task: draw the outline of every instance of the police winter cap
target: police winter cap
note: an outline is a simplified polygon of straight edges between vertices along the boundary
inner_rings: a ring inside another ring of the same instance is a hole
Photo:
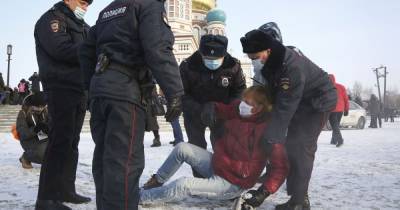
[[[227,52],[228,40],[225,36],[217,35],[205,35],[201,38],[200,45],[200,51],[203,56],[218,57],[223,57],[227,55]]]
[[[260,30],[253,30],[249,32],[243,37],[242,37],[240,41],[241,41],[244,53],[255,53],[263,51],[272,48],[275,40],[270,36],[266,34]]]
[[[282,37],[281,32],[278,26],[275,22],[268,22],[260,27],[259,30],[260,30],[265,33],[271,36],[275,39],[281,43],[283,43],[283,41]]]

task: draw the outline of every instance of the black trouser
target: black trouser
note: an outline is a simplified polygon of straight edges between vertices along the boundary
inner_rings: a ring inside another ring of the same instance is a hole
[[[207,126],[202,123],[200,113],[189,112],[185,112],[183,113],[184,119],[184,124],[189,143],[198,146],[202,148],[207,149],[207,143],[205,137],[205,133]],[[214,143],[214,137],[217,128],[210,128],[211,133],[210,135],[210,139],[213,146]],[[203,178],[203,177],[192,168],[194,177]]]
[[[66,90],[59,90],[47,92],[48,107],[49,115],[49,143],[45,155],[41,170],[39,188],[38,199],[43,200],[61,200],[66,194],[75,193],[75,183],[78,158],[78,146],[80,138],[80,133],[83,125],[86,109],[86,99],[83,93]]]
[[[39,141],[39,139],[35,138],[36,139],[22,140],[21,138],[20,142],[22,147],[24,151],[23,155],[24,159],[29,160],[27,161],[35,163],[39,164],[42,164],[47,146],[48,144],[48,139],[44,139]]]
[[[286,147],[290,165],[290,170],[287,179],[287,189],[288,195],[292,196],[291,201],[295,203],[303,203],[304,199],[308,192],[308,188],[313,168],[313,165],[317,148],[317,141],[322,129],[328,118],[329,113],[313,113],[301,111],[298,111],[293,118],[288,129],[288,133]]]
[[[332,112],[331,114],[330,112],[329,120],[332,130],[332,136],[331,143],[337,144],[338,143],[343,143],[343,140],[340,129],[340,124],[343,114],[343,112]]]
[[[377,125],[378,121],[377,123],[378,119],[378,115],[376,114],[371,114],[371,119],[370,126],[368,127],[373,128],[377,128],[378,126]]]
[[[96,188],[96,204],[98,210],[137,210],[140,196],[139,191],[139,180],[144,168],[144,148],[143,143],[145,127],[145,114],[144,110],[131,103],[103,98],[97,98],[90,102],[91,120],[90,120],[92,136],[96,145],[94,152],[92,170]]]

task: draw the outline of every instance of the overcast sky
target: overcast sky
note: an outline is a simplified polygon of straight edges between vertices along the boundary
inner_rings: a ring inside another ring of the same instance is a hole
[[[327,71],[336,75],[338,81],[347,86],[352,86],[355,81],[359,81],[365,86],[373,87],[376,83],[376,78],[371,69],[385,64],[389,70],[388,89],[400,88],[400,0],[379,1],[375,0],[309,0],[296,1],[290,0],[245,0],[241,1],[235,0],[218,0],[218,7],[226,11],[228,17],[227,24],[227,35],[230,40],[230,46],[235,56],[239,57],[243,56],[239,39],[248,31],[256,28],[266,22],[275,21],[280,26],[285,44],[297,46],[313,61]],[[35,23],[40,16],[58,0],[2,0],[2,17],[0,21],[1,30],[0,37],[0,71],[6,81],[7,63],[6,47],[10,42],[14,47],[14,53],[12,57],[11,72],[11,83],[14,87],[21,78],[28,78],[33,72],[38,70],[35,52],[33,32]],[[95,0],[86,17],[87,22],[92,25],[95,21],[100,10],[112,1],[106,0]]]

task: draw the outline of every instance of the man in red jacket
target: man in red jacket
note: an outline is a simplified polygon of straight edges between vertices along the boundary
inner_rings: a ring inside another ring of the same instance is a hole
[[[208,103],[201,115],[202,121],[207,125],[212,125],[217,119],[225,121],[224,130],[217,133],[216,140],[213,153],[195,145],[184,143],[178,144],[155,175],[144,185],[144,189],[141,193],[141,204],[160,203],[177,201],[190,197],[199,197],[217,200],[229,200],[240,196],[245,190],[254,187],[268,160],[271,164],[271,169],[265,181],[258,190],[252,190],[248,192],[251,196],[245,203],[254,207],[261,205],[266,198],[277,191],[284,181],[288,173],[289,167],[284,144],[271,144],[264,147],[261,140],[267,124],[271,107],[264,87],[252,87],[244,91],[242,101],[235,101],[228,105],[221,103]],[[205,178],[182,178],[163,187],[185,161]]]
[[[333,83],[334,83],[337,90],[337,99],[338,97],[336,108],[332,111],[330,115],[329,120],[332,130],[332,135],[331,144],[336,145],[336,147],[340,147],[343,143],[344,142],[340,129],[340,122],[343,115],[348,117],[349,109],[349,100],[346,89],[342,84],[336,83],[335,77],[333,74],[329,74],[330,78]]]

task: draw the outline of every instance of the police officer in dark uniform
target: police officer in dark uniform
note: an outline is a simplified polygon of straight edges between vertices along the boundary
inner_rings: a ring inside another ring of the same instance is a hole
[[[226,37],[218,35],[206,35],[201,38],[200,49],[187,59],[181,63],[180,68],[183,83],[185,90],[185,94],[183,98],[183,109],[184,123],[188,137],[189,143],[193,144],[206,149],[207,145],[205,138],[205,131],[207,127],[201,120],[201,116],[204,106],[207,102],[216,102],[229,103],[235,99],[240,98],[242,92],[246,87],[245,79],[241,67],[240,62],[227,53],[228,40]],[[221,123],[216,123],[216,127],[211,127],[211,142],[213,140]],[[193,171],[195,177],[201,177],[197,172]]]
[[[36,209],[40,210],[53,209],[71,209],[60,202],[68,202],[77,204],[89,202],[90,198],[84,197],[76,193],[75,186],[76,173],[78,160],[78,145],[86,109],[86,98],[84,93],[83,76],[80,70],[78,55],[78,50],[86,36],[89,27],[84,21],[84,15],[92,0],[65,0],[56,4],[40,18],[36,24],[34,33],[36,44],[36,50],[39,69],[39,74],[47,99],[50,122],[49,123],[49,143],[41,170],[38,197]]]
[[[81,65],[89,91],[92,135],[96,145],[93,160],[93,174],[96,187],[96,202],[98,210],[129,210],[138,209],[139,195],[139,180],[144,167],[144,149],[143,142],[145,127],[145,102],[141,99],[150,98],[154,86],[153,77],[166,95],[167,103],[166,121],[173,122],[181,113],[181,97],[184,93],[183,87],[177,63],[172,51],[174,42],[174,37],[169,25],[164,6],[164,0],[115,0],[100,12],[96,25],[91,28],[88,38],[80,50]]]
[[[329,112],[336,106],[337,97],[336,90],[329,78],[328,74],[325,72],[303,55],[292,49],[284,46],[278,41],[260,30],[253,30],[246,34],[241,40],[244,52],[252,59],[255,64],[255,68],[261,68],[261,73],[266,80],[267,86],[271,91],[274,104],[270,122],[264,136],[264,144],[268,149],[270,144],[285,142],[291,168],[287,181],[287,191],[291,198],[287,203],[277,206],[276,210],[293,210],[310,209],[308,197],[308,186],[311,176],[318,138],[323,126],[327,121]],[[270,193],[260,190],[258,191],[251,191],[252,197],[246,201],[253,206],[259,206]]]

